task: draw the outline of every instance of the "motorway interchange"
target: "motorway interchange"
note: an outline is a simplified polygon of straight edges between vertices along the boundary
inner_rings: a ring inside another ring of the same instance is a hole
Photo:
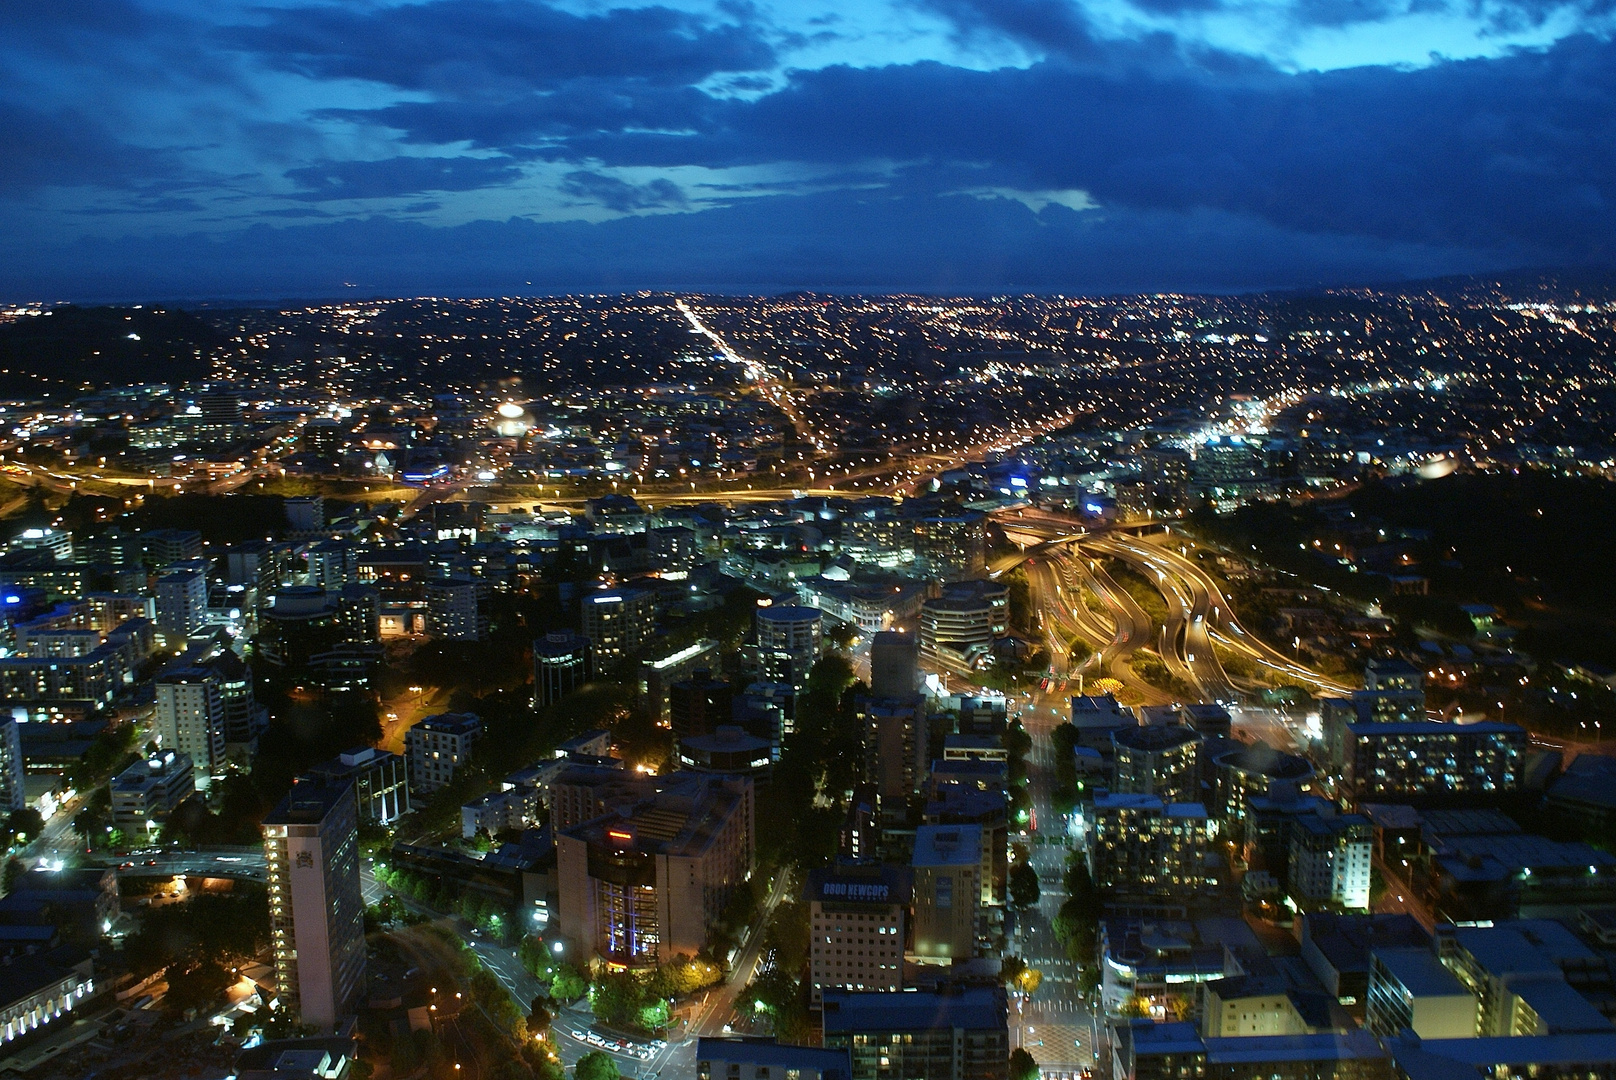
[[[1224,670],[1219,651],[1316,693],[1342,696],[1353,689],[1310,670],[1245,630],[1215,580],[1189,556],[1187,544],[1165,532],[1143,537],[1121,529],[1088,532],[1062,516],[1025,508],[996,515],[1008,539],[1024,547],[1020,555],[994,564],[998,576],[1021,564],[1025,567],[1050,656],[1052,678],[1063,681],[1076,676],[1113,679],[1145,704],[1163,704],[1175,698],[1171,692],[1142,678],[1132,661],[1142,652],[1156,655],[1169,675],[1194,692],[1198,701],[1235,702],[1253,685],[1241,686]],[[1152,585],[1164,602],[1166,618],[1154,620],[1105,568],[1110,558],[1123,563]],[[1079,664],[1071,664],[1071,645],[1076,639],[1087,642],[1095,651]]]

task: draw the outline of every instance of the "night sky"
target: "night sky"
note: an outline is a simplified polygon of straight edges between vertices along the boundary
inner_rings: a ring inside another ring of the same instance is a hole
[[[1211,289],[1383,281],[1448,273],[1609,263],[1616,232],[1616,54],[1611,0],[736,0],[645,5],[525,0],[436,0],[413,4],[128,0],[0,0],[0,298],[15,300],[481,295],[650,288],[1093,292]]]

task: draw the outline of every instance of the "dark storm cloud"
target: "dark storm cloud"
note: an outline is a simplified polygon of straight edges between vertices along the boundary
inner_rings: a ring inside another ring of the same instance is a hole
[[[1523,51],[1499,59],[1441,63],[1413,71],[1379,67],[1292,75],[1265,68],[1218,72],[1186,61],[1170,69],[1152,63],[1099,71],[1051,61],[1025,70],[972,71],[931,63],[876,69],[831,68],[797,74],[787,88],[752,103],[709,102],[686,119],[692,135],[602,131],[568,139],[569,151],[613,165],[718,167],[789,161],[842,165],[883,159],[906,164],[913,183],[935,173],[940,191],[960,184],[959,166],[977,169],[978,182],[1034,190],[1084,188],[1103,205],[1165,210],[1216,209],[1257,215],[1285,228],[1360,234],[1400,241],[1467,245],[1524,244],[1581,258],[1611,252],[1616,226],[1616,43],[1581,35],[1542,51]]]
[[[521,176],[521,168],[508,158],[453,158],[395,157],[376,161],[340,161],[289,170],[285,175],[302,189],[296,198],[314,201],[391,197],[438,191],[463,191],[503,185]]]
[[[177,176],[179,167],[169,154],[133,146],[116,137],[91,116],[65,107],[46,112],[0,99],[0,129],[5,143],[0,152],[0,198],[49,187],[116,186],[141,189]]]
[[[567,173],[561,185],[562,191],[621,213],[647,209],[685,207],[687,202],[684,192],[671,181],[659,178],[640,185],[632,184],[620,179],[585,170]]]
[[[712,22],[663,7],[614,8],[597,15],[577,16],[540,3],[517,0],[435,0],[429,3],[394,6],[347,4],[274,10],[262,25],[226,30],[224,40],[267,64],[320,79],[355,78],[410,90],[430,90],[454,96],[475,96],[502,90],[549,88],[575,78],[616,78],[659,83],[689,84],[717,72],[758,70],[774,64],[774,49],[751,21]]]

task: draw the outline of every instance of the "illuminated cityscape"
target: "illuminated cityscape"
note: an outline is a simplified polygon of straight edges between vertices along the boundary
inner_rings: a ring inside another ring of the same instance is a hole
[[[288,308],[13,307],[0,325],[11,397],[3,402],[3,767],[10,847],[1,902],[9,1068],[46,1076],[139,1075],[175,1040],[201,1075],[533,1075],[945,1077],[1428,1076],[1507,1070],[1603,1075],[1615,1066],[1616,775],[1601,730],[1614,711],[1608,529],[1616,303],[1551,278],[1506,282],[1217,297],[632,296],[485,301],[411,300]],[[131,349],[123,363],[151,378],[46,382],[62,357]]]

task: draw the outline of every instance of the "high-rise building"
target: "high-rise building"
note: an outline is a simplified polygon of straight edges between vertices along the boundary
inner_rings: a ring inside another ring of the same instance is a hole
[[[650,714],[653,722],[663,727],[669,726],[670,688],[674,684],[690,678],[697,670],[712,670],[721,661],[721,649],[716,641],[704,638],[676,649],[658,652],[654,651],[642,658],[638,666],[638,701]]]
[[[795,730],[795,718],[796,690],[787,683],[752,682],[733,701],[732,712],[733,720],[751,733],[770,741],[771,755],[778,761],[785,737]]]
[[[928,753],[928,733],[925,699],[917,695],[906,699],[882,699],[860,696],[855,700],[856,718],[864,731],[865,779],[877,785],[883,816],[901,817],[906,814],[909,801],[920,789],[925,779]]]
[[[467,761],[471,748],[482,736],[482,723],[477,715],[448,713],[430,716],[412,725],[405,735],[405,752],[409,765],[411,791],[421,796],[430,795],[449,782],[457,769]]]
[[[188,637],[204,625],[207,600],[207,584],[205,575],[200,570],[187,569],[173,571],[159,578],[156,588],[157,629],[169,649],[179,649]]]
[[[913,942],[909,954],[924,961],[950,962],[975,956],[976,918],[980,889],[982,838],[979,825],[924,825],[917,829],[911,863],[913,871]]]
[[[1444,966],[1430,948],[1404,947],[1375,950],[1371,956],[1365,1024],[1369,1031],[1386,1039],[1409,1029],[1422,1039],[1473,1038],[1477,1033],[1478,1010],[1475,996]]]
[[[853,1080],[877,1080],[888,1077],[923,1078],[927,1080],[1006,1080],[1009,1074],[1008,1001],[1003,987],[968,986],[940,991],[895,994],[828,991],[823,1002],[822,1037],[825,1048],[850,1050]]]
[[[262,821],[277,988],[280,1000],[303,1023],[327,1029],[355,1008],[364,983],[365,954],[363,912],[358,853],[358,813],[352,780],[299,779],[283,801]]]
[[[1087,840],[1087,859],[1092,879],[1099,888],[1148,895],[1182,895],[1194,892],[1205,884],[1205,861],[1210,839],[1209,821],[1202,803],[1165,804],[1157,795],[1099,793],[1094,798]]]
[[[1292,821],[1288,881],[1290,897],[1301,903],[1326,903],[1345,909],[1367,911],[1370,903],[1372,826],[1368,818],[1358,815],[1302,815]]]
[[[919,692],[920,684],[918,664],[919,656],[918,643],[914,634],[900,631],[882,631],[873,635],[870,654],[871,672],[871,696],[882,698],[908,698]]]
[[[218,676],[211,668],[199,665],[185,665],[165,670],[155,682],[155,722],[163,747],[188,755],[205,789],[214,777],[223,774],[226,758],[225,707]]]
[[[7,714],[0,717],[0,809],[11,811],[23,809],[26,805],[24,761],[20,738],[20,731],[14,717]]]
[[[983,574],[986,568],[986,518],[981,512],[963,511],[931,515],[918,519],[914,526],[914,548],[916,562],[936,580],[952,581],[977,577]]]
[[[591,676],[590,647],[587,639],[570,631],[552,631],[533,643],[535,704],[541,707],[555,704],[588,681]]]
[[[324,499],[322,495],[288,497],[283,504],[284,513],[291,530],[302,532],[316,532],[325,528],[326,522]],[[312,439],[313,432],[309,432],[308,428],[316,428],[321,422],[314,419],[306,429],[306,435]],[[311,447],[318,452],[324,452],[323,448]],[[337,448],[333,446],[329,450],[333,451]],[[333,420],[330,426],[336,427]]]
[[[1008,867],[1008,801],[1002,790],[984,791],[957,784],[944,784],[939,787],[925,806],[923,818],[927,825],[975,825],[981,832],[981,854],[979,872],[980,904],[985,907],[1005,904],[1007,897]]]
[[[486,639],[489,628],[491,591],[488,582],[469,578],[446,578],[428,581],[425,589],[428,608],[428,634],[442,640],[474,642]]]
[[[733,687],[725,681],[713,678],[711,672],[701,668],[684,680],[672,684],[668,689],[668,709],[670,723],[675,739],[681,741],[691,737],[710,734],[720,726],[729,724],[733,718]]]
[[[655,593],[634,587],[603,592],[591,593],[584,596],[581,604],[582,628],[591,645],[595,657],[604,664],[614,661],[636,651],[650,640],[655,630]]]
[[[1112,792],[1119,794],[1145,794],[1158,796],[1165,803],[1201,801],[1199,759],[1201,736],[1191,728],[1173,724],[1125,728],[1112,734],[1113,754]]]
[[[757,609],[756,617],[757,651],[760,674],[765,681],[787,683],[800,690],[806,685],[809,673],[822,654],[822,613],[816,608],[793,606],[770,606]]]
[[[561,933],[576,964],[598,956],[609,962],[637,967],[664,963],[681,954],[692,956],[705,947],[733,892],[751,872],[755,846],[753,789],[750,779],[677,773],[661,790],[585,822],[555,832]]]
[[[1009,599],[1009,585],[984,578],[973,579],[950,582],[942,587],[941,596],[950,599],[986,602],[991,612],[990,625],[993,636],[1001,637],[1008,633],[1010,628]]]
[[[819,1005],[827,992],[838,990],[897,992],[903,989],[903,967],[907,938],[907,913],[911,894],[910,875],[902,868],[870,862],[841,862],[810,871],[806,894],[810,911],[810,984],[812,1004]]]

